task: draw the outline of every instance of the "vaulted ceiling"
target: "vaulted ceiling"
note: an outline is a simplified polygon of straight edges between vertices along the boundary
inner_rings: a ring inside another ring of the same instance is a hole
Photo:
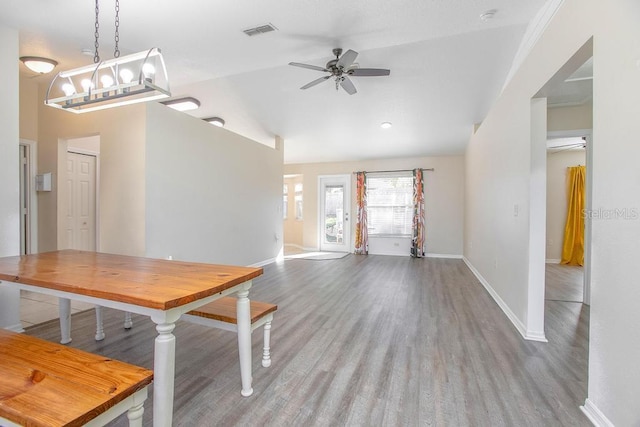
[[[201,108],[188,113],[201,118],[216,116],[224,117],[227,129],[271,146],[277,134],[285,139],[285,162],[292,163],[453,154],[462,154],[475,123],[482,121],[502,88],[527,25],[544,4],[544,0],[402,0],[396,1],[366,0],[306,0],[250,1],[228,0],[137,1],[120,0],[120,48],[123,55],[160,46],[167,64],[173,97],[192,96],[200,100]],[[81,49],[93,49],[95,3],[87,0],[46,1],[38,0],[4,0],[0,23],[20,30],[20,55],[45,56],[60,62],[55,72],[92,63],[92,57],[81,54]],[[291,61],[323,66],[333,58],[332,49],[338,47],[360,52],[356,62],[363,68],[390,68],[390,77],[353,77],[358,93],[349,95],[330,80],[304,91],[300,87],[324,74],[317,71],[288,66]],[[112,58],[115,0],[100,0],[100,52],[103,59]],[[242,30],[270,23],[278,30],[249,38]],[[23,76],[47,85],[53,75],[36,76],[21,65]],[[494,19],[482,20],[479,15],[495,9]],[[380,122],[392,122],[391,129],[380,129]]]

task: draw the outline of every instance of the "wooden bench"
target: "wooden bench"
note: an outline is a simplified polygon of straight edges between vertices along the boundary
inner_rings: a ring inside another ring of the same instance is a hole
[[[128,411],[129,426],[142,426],[143,404],[147,397],[147,386],[153,381],[153,371],[29,336],[0,329],[0,426],[77,426],[81,425],[102,426]]]
[[[181,317],[181,319],[198,324],[230,331],[237,333],[236,297],[223,297],[197,309],[191,311]],[[264,325],[264,337],[262,363],[263,367],[268,367],[271,365],[270,350],[270,333],[273,314],[277,309],[277,305],[251,300],[250,303],[251,327],[251,332],[263,325]]]
[[[209,327],[217,328],[237,333],[237,320],[236,307],[237,299],[233,297],[223,297],[180,316],[182,320]],[[251,332],[264,325],[263,340],[262,366],[267,367],[271,366],[270,347],[270,332],[274,313],[277,309],[277,305],[250,300]],[[96,340],[100,340],[105,338],[102,322],[102,307],[96,305]],[[125,313],[124,329],[130,329],[132,325],[131,313]],[[251,378],[251,373],[244,372],[242,359],[240,363],[241,373],[241,378]],[[251,395],[250,380],[248,380],[249,386],[240,391],[244,397]]]

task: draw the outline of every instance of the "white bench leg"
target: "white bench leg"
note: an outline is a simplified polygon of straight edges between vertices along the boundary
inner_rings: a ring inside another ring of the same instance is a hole
[[[264,326],[264,344],[262,362],[262,367],[268,367],[271,365],[270,350],[270,339],[271,321],[267,321]]]
[[[95,340],[98,341],[104,340],[105,337],[103,325],[103,307],[98,305],[95,306],[96,326],[96,331]]]
[[[125,312],[125,316],[124,327],[126,329],[131,329],[133,325],[132,320],[131,313],[129,312]]]
[[[61,344],[69,344],[72,340],[70,335],[71,321],[70,317],[71,315],[71,310],[70,299],[66,298],[59,298],[59,316],[61,335]]]

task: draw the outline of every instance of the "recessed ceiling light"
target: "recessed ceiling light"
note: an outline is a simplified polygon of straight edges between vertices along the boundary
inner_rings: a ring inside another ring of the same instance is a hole
[[[382,123],[381,123],[380,127],[383,129],[390,129],[388,128],[392,127],[392,123],[390,122],[384,122]]]
[[[57,62],[51,59],[39,57],[29,56],[20,57],[20,59],[29,69],[33,71],[41,74],[45,74],[51,72],[58,64]]]
[[[160,102],[169,107],[179,111],[187,111],[196,109],[200,107],[200,102],[196,99],[192,97],[187,97],[183,98]]]
[[[491,9],[481,14],[480,17],[481,20],[486,22],[487,21],[493,19],[497,12],[497,9]]]
[[[224,127],[225,123],[224,119],[223,119],[219,117],[210,117],[212,118],[208,118],[204,119],[204,120],[213,125],[219,127]]]

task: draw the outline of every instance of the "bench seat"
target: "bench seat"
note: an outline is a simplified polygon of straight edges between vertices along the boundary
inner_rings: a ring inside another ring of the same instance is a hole
[[[237,299],[233,297],[223,297],[189,312],[180,318],[186,321],[202,325],[231,331],[237,333],[237,320],[236,303]],[[270,349],[270,331],[274,313],[277,309],[277,305],[258,301],[250,300],[251,332],[264,325],[264,339],[262,364],[265,368],[271,366]]]
[[[37,338],[0,329],[0,425],[7,426],[19,425],[40,426],[50,426],[103,425],[128,411],[130,426],[142,426],[143,404],[147,396],[147,386],[153,381],[153,371]]]

